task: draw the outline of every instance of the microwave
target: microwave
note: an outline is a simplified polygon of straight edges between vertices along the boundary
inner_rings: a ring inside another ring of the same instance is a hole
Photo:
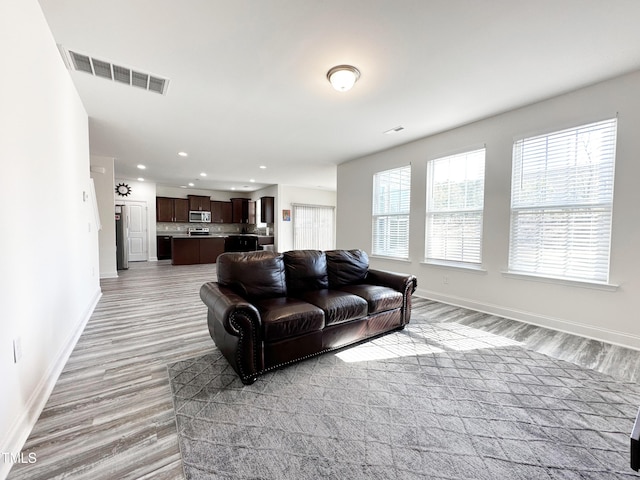
[[[211,221],[211,212],[207,211],[189,211],[189,222],[200,223],[210,223]]]

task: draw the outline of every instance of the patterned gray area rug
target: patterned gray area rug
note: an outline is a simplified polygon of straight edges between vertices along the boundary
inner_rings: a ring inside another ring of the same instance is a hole
[[[588,479],[599,480],[640,478],[628,466],[629,435],[640,401],[640,389],[636,384],[620,382],[602,374],[528,350],[513,341],[454,323],[439,324],[421,323],[419,319],[402,331],[335,353],[326,354],[262,376],[252,386],[243,386],[219,352],[169,365],[169,369],[186,479],[321,479],[456,479],[510,480],[523,479]]]

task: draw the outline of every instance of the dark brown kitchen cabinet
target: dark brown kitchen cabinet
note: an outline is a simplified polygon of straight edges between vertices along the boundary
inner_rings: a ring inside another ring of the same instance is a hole
[[[188,222],[188,215],[189,207],[188,200],[184,199],[165,197],[156,197],[156,220],[159,222]]]
[[[189,211],[210,211],[211,206],[210,205],[210,197],[193,195],[188,195],[189,205]]]
[[[232,208],[232,202],[228,201],[210,201],[211,208],[211,223],[233,223]]]
[[[256,202],[245,198],[231,198],[232,206],[232,223],[256,224]]]
[[[274,197],[270,196],[261,197],[260,202],[261,207],[260,212],[260,222],[269,224],[270,223],[274,223]]]

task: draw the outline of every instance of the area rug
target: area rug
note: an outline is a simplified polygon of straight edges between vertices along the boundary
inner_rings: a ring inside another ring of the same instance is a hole
[[[606,375],[531,351],[511,340],[453,323],[433,324],[414,320],[406,329],[348,349],[319,356],[259,377],[255,384],[244,387],[219,351],[168,366],[186,479],[292,479],[385,479],[479,479],[483,480],[552,479],[639,479],[629,467],[629,436],[640,402],[640,389],[636,384],[617,381]]]

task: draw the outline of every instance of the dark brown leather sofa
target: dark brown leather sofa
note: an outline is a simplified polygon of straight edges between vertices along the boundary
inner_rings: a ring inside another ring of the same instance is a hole
[[[214,342],[244,383],[251,384],[263,373],[306,358],[404,327],[409,322],[411,311],[411,296],[417,285],[415,276],[369,269],[368,255],[362,250],[334,250],[325,252],[313,250],[295,250],[283,253],[264,251],[221,254],[217,260],[218,282],[208,282],[201,287],[200,296],[208,308],[208,327]]]

